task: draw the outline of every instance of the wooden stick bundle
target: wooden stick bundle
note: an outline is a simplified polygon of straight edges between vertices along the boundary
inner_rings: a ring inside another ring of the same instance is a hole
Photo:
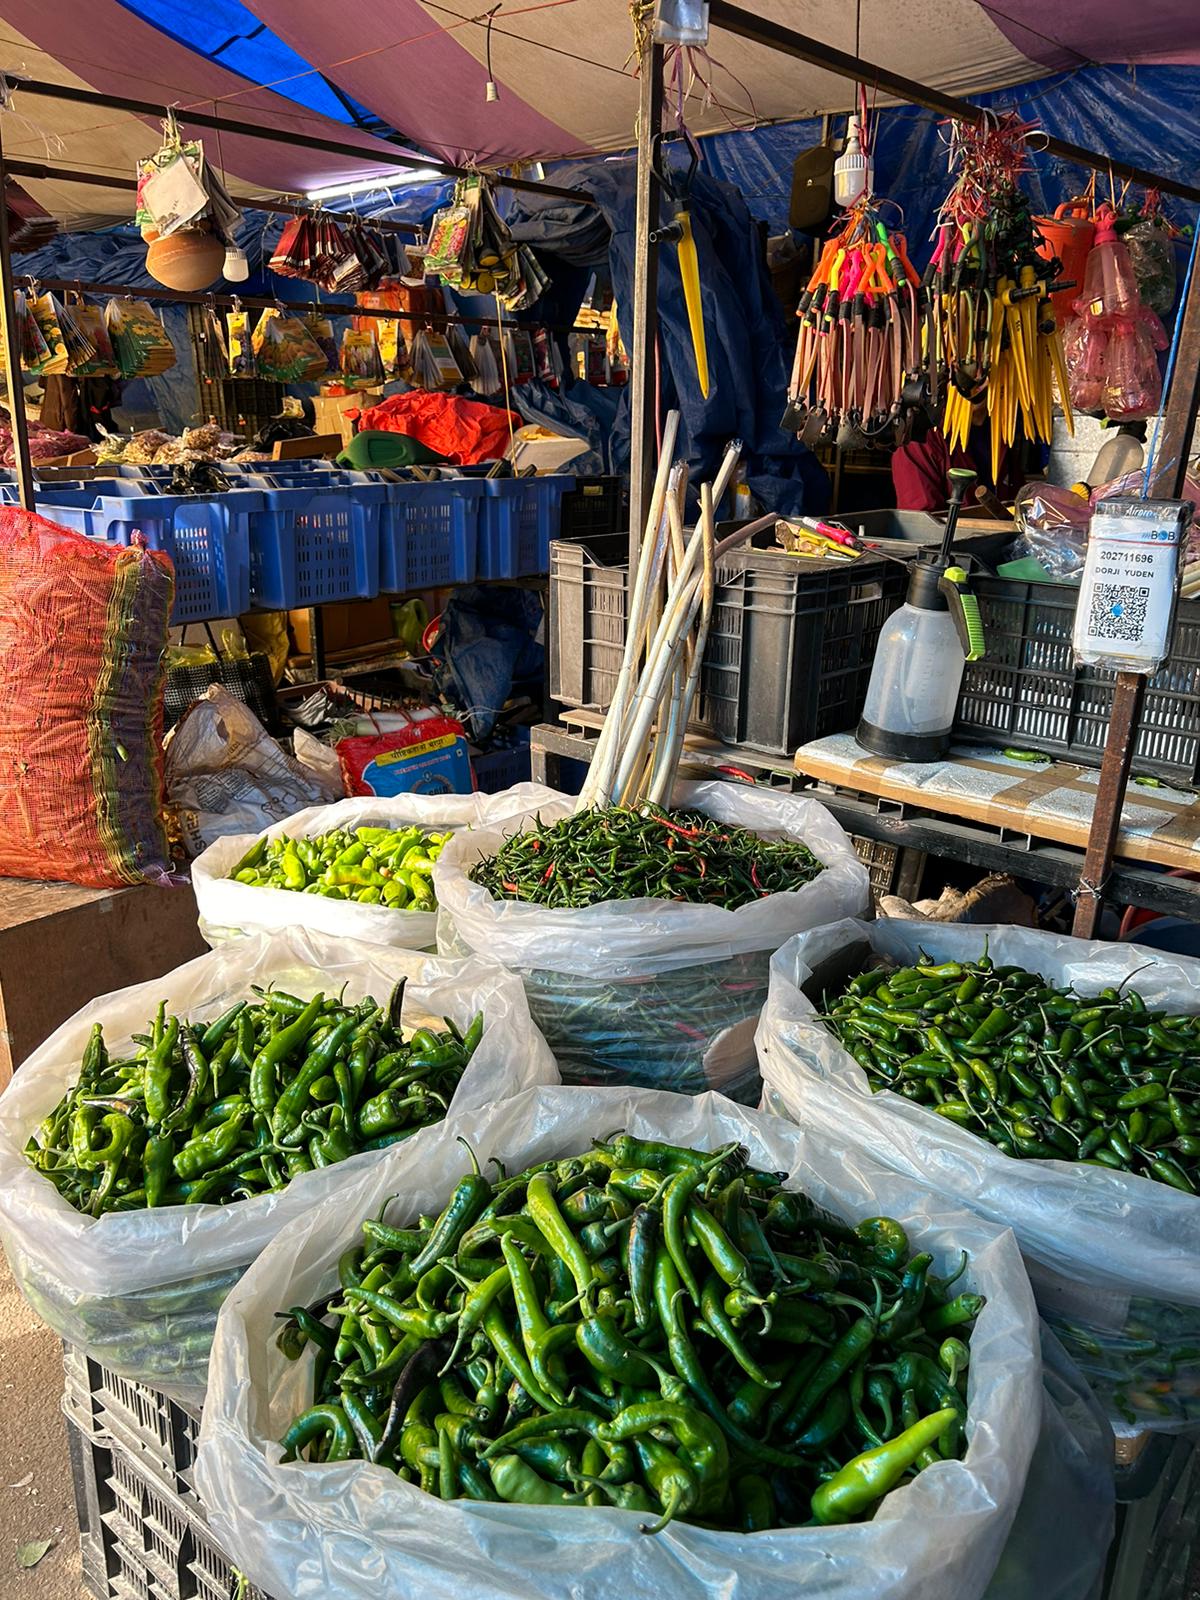
[[[729,487],[741,453],[740,441],[729,444],[714,483],[700,485],[700,516],[690,534],[683,524],[688,471],[683,463],[670,464],[678,429],[678,413],[670,412],[664,431],[663,447],[629,601],[624,655],[614,694],[577,809],[652,802],[668,805],[695,700],[715,602],[717,561],[777,520],[772,513],[716,541],[715,510]]]

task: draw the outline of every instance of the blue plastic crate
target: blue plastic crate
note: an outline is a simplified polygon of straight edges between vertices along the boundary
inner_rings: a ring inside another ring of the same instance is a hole
[[[473,581],[476,575],[478,524],[484,489],[483,481],[458,478],[406,484],[387,484],[383,529],[380,580],[384,592],[399,593]]]
[[[549,573],[549,541],[559,536],[563,496],[574,487],[574,478],[567,475],[550,475],[542,477],[486,480],[484,484],[485,497],[480,510],[477,577],[489,579],[507,579]]]
[[[472,765],[478,790],[484,793],[497,793],[521,783],[530,782],[531,766],[530,731],[527,727],[514,730],[517,740],[515,747],[499,749],[472,756]]]
[[[267,488],[261,491],[262,509],[250,518],[250,594],[253,605],[280,610],[376,596],[379,592],[380,528],[386,490],[380,485]]]
[[[89,537],[129,547],[135,534],[141,534],[149,548],[169,554],[175,569],[175,599],[170,621],[175,625],[233,616],[250,609],[250,524],[263,498],[253,491],[235,490],[213,497],[160,495],[149,482],[139,486],[136,479],[110,484],[101,479],[82,488],[66,490],[48,485],[38,504],[48,518]],[[104,488],[119,488],[119,493],[103,493]]]

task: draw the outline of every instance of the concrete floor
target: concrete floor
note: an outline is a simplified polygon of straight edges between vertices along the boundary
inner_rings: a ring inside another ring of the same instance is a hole
[[[67,1446],[66,1425],[60,1406],[63,1384],[61,1344],[23,1301],[0,1252],[0,1595],[5,1600],[81,1600],[89,1594],[81,1582],[78,1531]],[[24,1544],[52,1539],[52,1547],[34,1569],[24,1570],[17,1563],[17,1550]]]

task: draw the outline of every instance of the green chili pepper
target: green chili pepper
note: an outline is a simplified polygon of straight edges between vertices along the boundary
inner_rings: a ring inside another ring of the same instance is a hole
[[[819,1486],[812,1496],[812,1515],[817,1522],[826,1525],[850,1521],[860,1515],[897,1484],[923,1451],[937,1442],[955,1419],[955,1413],[947,1408],[924,1418],[887,1443],[857,1456]]]

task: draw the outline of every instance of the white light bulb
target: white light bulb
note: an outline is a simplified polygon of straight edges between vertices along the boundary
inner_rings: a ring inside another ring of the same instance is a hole
[[[244,251],[237,245],[229,244],[226,251],[223,268],[223,276],[227,282],[244,282],[250,277],[250,271],[248,259]]]

